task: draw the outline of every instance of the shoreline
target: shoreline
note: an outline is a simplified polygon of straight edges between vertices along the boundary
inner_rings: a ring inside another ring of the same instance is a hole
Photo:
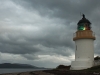
[[[10,73],[0,74],[1,75],[100,75],[100,72],[88,71],[90,72],[86,71],[77,71],[63,70],[43,70],[39,71],[30,71],[24,72],[14,73]]]
[[[43,70],[39,71],[30,71],[24,72],[12,73],[8,73],[0,74],[1,75],[55,75],[53,74],[44,72]]]

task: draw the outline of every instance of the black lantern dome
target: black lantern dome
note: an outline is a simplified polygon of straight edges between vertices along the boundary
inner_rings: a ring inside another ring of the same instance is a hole
[[[86,19],[84,14],[83,13],[83,18],[77,23],[78,27],[77,29],[80,30],[90,30],[91,29],[90,24],[91,26],[91,22],[87,19]]]
[[[77,24],[79,25],[81,23],[86,23],[91,24],[91,22],[87,19],[86,19],[84,14],[82,15],[83,17]]]

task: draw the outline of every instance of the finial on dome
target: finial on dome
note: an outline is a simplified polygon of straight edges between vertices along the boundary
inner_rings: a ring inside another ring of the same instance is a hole
[[[84,19],[85,17],[84,13],[83,15],[82,15]]]

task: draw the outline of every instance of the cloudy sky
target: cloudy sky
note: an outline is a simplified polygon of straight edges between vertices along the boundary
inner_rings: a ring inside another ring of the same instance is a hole
[[[88,19],[91,21],[92,25],[92,29],[95,33],[96,37],[96,39],[94,43],[95,49],[95,56],[98,55],[100,55],[100,23],[100,0],[95,0],[97,1],[91,0],[0,0],[0,63],[21,63],[34,65],[40,67],[44,67],[53,68],[59,65],[59,64],[70,65],[71,61],[75,60],[74,59],[75,53],[74,55],[75,45],[74,47],[75,44],[73,40],[73,33],[75,33],[77,27],[77,23],[82,17],[80,14],[80,12],[85,14],[87,19]]]

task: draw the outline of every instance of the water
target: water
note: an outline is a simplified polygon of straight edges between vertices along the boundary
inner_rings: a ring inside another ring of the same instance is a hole
[[[7,73],[14,73],[21,72],[34,71],[43,70],[47,70],[45,69],[0,69],[0,74]]]

